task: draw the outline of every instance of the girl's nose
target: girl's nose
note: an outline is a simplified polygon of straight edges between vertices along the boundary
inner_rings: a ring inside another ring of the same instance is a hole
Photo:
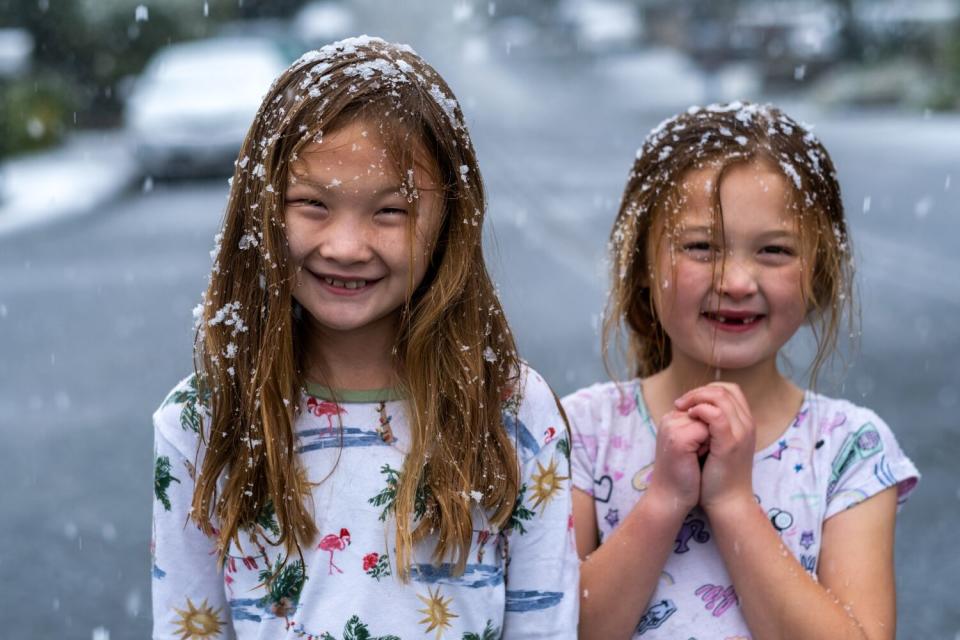
[[[756,294],[758,289],[756,275],[751,266],[744,261],[731,256],[727,257],[719,266],[719,270],[717,274],[717,288],[719,293],[734,299],[741,299]]]
[[[322,231],[319,246],[319,254],[326,260],[343,264],[350,264],[367,261],[371,258],[373,253],[368,237],[369,230],[365,226],[356,216],[346,215],[340,215],[333,218]]]

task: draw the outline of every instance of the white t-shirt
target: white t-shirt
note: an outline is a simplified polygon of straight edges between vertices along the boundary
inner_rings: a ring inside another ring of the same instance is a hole
[[[807,392],[800,411],[775,442],[754,455],[753,483],[755,495],[785,545],[807,571],[815,575],[824,520],[895,484],[902,504],[920,478],[916,468],[902,452],[888,426],[874,412],[845,401]],[[639,379],[617,385],[613,383],[594,384],[562,399],[573,431],[573,486],[594,496],[596,520],[601,543],[636,504],[647,487],[654,464],[656,431],[642,396]],[[749,632],[739,606],[739,596],[736,592],[714,540],[706,514],[697,507],[685,519],[651,600],[634,633],[634,638],[712,638],[749,637]]]
[[[295,428],[297,451],[313,486],[312,502],[319,534],[312,546],[303,549],[303,559],[290,558],[281,570],[284,550],[269,543],[277,531],[273,510],[266,510],[256,525],[240,530],[241,549],[232,544],[224,570],[218,566],[214,540],[203,535],[189,517],[199,430],[210,424],[192,377],[178,384],[155,414],[155,467],[153,596],[154,638],[299,638],[308,640],[418,638],[575,638],[578,612],[578,564],[572,530],[568,436],[552,392],[537,373],[525,368],[520,392],[507,400],[503,423],[517,446],[522,486],[508,529],[495,532],[477,505],[474,509],[474,534],[464,575],[452,577],[450,564],[432,565],[433,538],[417,547],[408,585],[395,577],[393,491],[402,469],[410,434],[405,401],[341,394],[340,404],[310,394],[304,395]]]

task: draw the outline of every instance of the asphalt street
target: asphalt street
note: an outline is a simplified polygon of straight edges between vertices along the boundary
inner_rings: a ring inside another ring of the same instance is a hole
[[[134,190],[92,215],[0,239],[0,505],[0,595],[3,638],[90,638],[97,628],[109,630],[112,639],[149,636],[149,554],[152,465],[151,414],[170,387],[191,369],[191,311],[205,285],[213,240],[225,203],[226,181],[158,184],[151,191]],[[960,322],[960,266],[955,250],[960,218],[955,190],[960,189],[960,119],[872,113],[824,114],[798,104],[799,117],[812,122],[837,161],[860,265],[863,336],[843,378],[825,382],[825,389],[876,409],[892,426],[925,478],[899,518],[896,543],[901,638],[960,638],[960,615],[953,583],[960,572],[960,554],[950,551],[960,526],[960,443],[956,416],[960,400]],[[607,287],[604,257],[606,238],[633,155],[647,131],[670,112],[619,99],[621,87],[595,72],[591,62],[474,49],[460,58],[431,58],[431,45],[414,45],[448,77],[467,114],[490,195],[488,256],[523,354],[563,394],[604,377],[597,330]]]

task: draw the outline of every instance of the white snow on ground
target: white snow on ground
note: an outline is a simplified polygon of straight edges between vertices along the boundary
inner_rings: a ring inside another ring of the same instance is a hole
[[[136,176],[135,165],[124,144],[122,134],[115,132],[84,132],[72,135],[63,146],[56,149],[15,157],[0,166],[0,236],[5,234],[56,219],[83,214],[118,195]]]

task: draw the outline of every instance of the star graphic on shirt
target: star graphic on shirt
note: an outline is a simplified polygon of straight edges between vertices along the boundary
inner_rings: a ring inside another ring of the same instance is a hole
[[[788,446],[786,440],[780,440],[777,444],[778,447],[776,451],[764,457],[764,459],[771,458],[778,460],[778,461],[782,459],[783,452],[787,450]]]
[[[804,466],[802,463],[798,463],[794,465],[794,471],[798,473],[803,470]]]
[[[615,527],[619,521],[619,513],[618,509],[612,509],[611,507],[608,511],[604,519],[608,522],[611,527]]]

